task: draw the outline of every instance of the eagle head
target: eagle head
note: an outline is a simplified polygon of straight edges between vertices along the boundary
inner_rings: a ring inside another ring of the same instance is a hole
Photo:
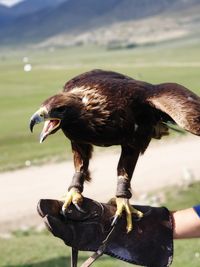
[[[63,93],[60,93],[49,98],[43,102],[41,106],[32,116],[30,120],[30,129],[32,133],[33,129],[33,128],[35,124],[40,124],[38,123],[44,122],[44,126],[42,131],[40,135],[40,143],[42,143],[50,134],[54,134],[56,132],[60,129],[61,129],[63,124],[66,126],[66,121],[69,120],[67,121],[74,120],[73,119],[77,105],[77,99],[75,99],[71,96],[67,94]]]

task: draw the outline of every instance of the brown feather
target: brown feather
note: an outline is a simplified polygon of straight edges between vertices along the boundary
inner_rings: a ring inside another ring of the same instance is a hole
[[[196,95],[183,86],[178,84],[172,83],[165,83],[159,85],[155,87],[155,91],[147,100],[149,104],[162,111],[169,115],[179,126],[188,131],[196,135],[200,135],[200,98]]]

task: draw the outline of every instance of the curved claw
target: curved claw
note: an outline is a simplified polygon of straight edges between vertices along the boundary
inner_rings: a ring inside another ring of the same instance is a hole
[[[82,213],[85,214],[88,212],[86,211],[82,208],[76,203],[73,203],[77,210]]]
[[[62,207],[61,214],[65,216],[67,212],[68,213],[71,213],[72,212],[71,208],[70,210],[68,209],[69,207],[66,208],[64,205]],[[76,203],[73,203],[73,204],[80,213],[86,214],[88,212],[86,211],[82,208]]]
[[[85,214],[86,212],[85,210],[80,207],[80,203],[81,204],[83,199],[82,195],[78,192],[76,188],[71,188],[71,189],[67,194],[64,200],[64,203],[62,207],[62,212],[64,216],[68,211],[68,209],[71,203],[74,204],[78,211]]]
[[[118,220],[121,216],[124,210],[126,214],[127,228],[126,226],[127,232],[128,234],[133,228],[132,218],[132,214],[137,214],[135,215],[139,218],[141,218],[143,217],[143,213],[137,210],[132,206],[130,204],[128,199],[124,198],[116,198],[117,209],[113,220],[112,222],[112,226],[116,224]]]
[[[67,210],[64,206],[64,204],[62,207],[61,214],[65,216],[67,212]]]
[[[120,216],[117,214],[116,213],[112,221],[111,226],[112,227],[116,225],[119,220]]]

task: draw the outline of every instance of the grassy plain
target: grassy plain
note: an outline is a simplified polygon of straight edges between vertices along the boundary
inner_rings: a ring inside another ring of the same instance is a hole
[[[64,246],[63,242],[47,233],[46,231],[39,233],[33,230],[26,231],[17,231],[11,239],[4,239],[0,238],[0,267],[55,267],[70,266],[70,249]],[[179,240],[174,242],[174,259],[172,267],[180,267],[184,266],[191,267],[200,267],[200,239],[192,239],[190,240]],[[200,182],[191,184],[188,188],[168,188],[166,192],[166,202],[163,204],[172,210],[189,207],[199,202]],[[111,258],[107,256],[104,256],[93,265],[97,267],[102,266],[109,267],[114,266],[118,267],[123,266],[134,266]],[[80,255],[80,263],[88,257],[90,253],[82,253]]]
[[[105,48],[96,47],[54,48],[47,49],[25,48],[9,50],[4,48],[0,50],[0,111],[1,117],[0,146],[1,150],[0,157],[0,171],[23,167],[30,162],[33,164],[59,160],[70,157],[70,147],[68,142],[61,133],[51,136],[44,144],[40,145],[37,138],[42,127],[38,126],[34,134],[30,133],[28,127],[30,117],[43,101],[43,100],[59,91],[67,80],[80,73],[96,68],[108,69],[121,72],[129,75],[137,79],[143,80],[154,83],[159,83],[169,81],[178,82],[198,93],[200,92],[200,48],[198,39],[191,41],[168,43],[157,45],[124,50],[108,50]],[[29,61],[32,65],[32,71],[28,72],[23,71],[23,57],[28,57]]]

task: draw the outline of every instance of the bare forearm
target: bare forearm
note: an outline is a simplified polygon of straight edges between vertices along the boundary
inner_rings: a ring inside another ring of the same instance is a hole
[[[194,238],[196,238],[200,237],[200,218],[194,208],[187,208],[189,209],[180,210],[171,212],[174,224],[174,229],[173,233],[174,239]]]

